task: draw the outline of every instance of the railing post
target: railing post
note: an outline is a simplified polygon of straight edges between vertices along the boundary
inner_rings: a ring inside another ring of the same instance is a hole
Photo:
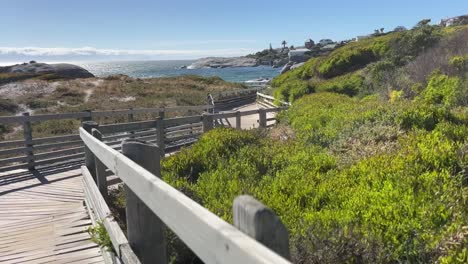
[[[241,113],[242,112],[238,111],[236,113],[236,129],[238,130],[242,130],[241,123]]]
[[[82,122],[92,121],[92,111],[90,110],[85,110],[82,112],[86,112],[90,114],[89,115],[81,118],[81,122],[84,123]]]
[[[134,122],[134,119],[133,108],[129,108],[129,112],[127,116],[128,122]],[[134,135],[132,135],[136,132],[135,131],[131,131],[129,132],[130,134],[129,138],[130,136],[130,138],[134,138]]]
[[[166,244],[164,236],[164,224],[136,195],[132,190],[126,186],[126,206],[127,228],[127,234],[130,245],[140,260],[142,264],[155,263],[167,263],[166,250]],[[159,147],[153,144],[149,144],[145,142],[129,139],[122,142],[122,153],[135,162],[158,177],[160,177],[160,151]]]
[[[261,108],[259,110],[259,127],[264,128],[266,128],[267,124],[266,110]]]
[[[27,149],[26,156],[27,154],[27,159],[28,169],[30,170],[34,170],[34,155],[33,151],[32,134],[32,128],[30,118],[30,113],[28,112],[24,112],[26,113],[23,113],[24,120],[23,125],[24,145]]]
[[[164,123],[164,118],[163,120],[160,116],[156,121],[156,127],[157,145],[159,146],[162,158],[165,154],[165,142]]]
[[[96,182],[99,190],[101,194],[106,201],[108,200],[108,189],[106,173],[106,168],[104,164],[95,156],[95,164],[96,172],[95,170],[96,178]],[[94,128],[92,128],[91,132],[94,137],[99,140],[102,141],[102,135],[100,131],[99,132],[98,127]]]
[[[162,119],[166,118],[165,117],[165,111],[163,108],[163,110],[158,112],[158,117]]]
[[[233,206],[233,218],[234,226],[244,233],[261,243],[286,259],[290,259],[289,240],[287,229],[276,214],[270,209],[252,197],[247,195],[242,195],[235,198]]]
[[[213,129],[213,115],[204,113],[202,116],[202,119],[203,133],[205,133]]]
[[[93,178],[96,182],[96,172],[95,159],[94,155],[90,149],[85,145],[85,164],[88,169],[93,177]],[[87,131],[90,134],[92,134],[92,130],[93,128],[97,129],[98,128],[98,124],[96,122],[92,121],[86,121],[82,123],[82,125],[83,129]]]

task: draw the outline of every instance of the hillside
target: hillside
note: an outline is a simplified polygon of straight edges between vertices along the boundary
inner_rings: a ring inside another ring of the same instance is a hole
[[[326,91],[341,93],[353,96],[357,95],[361,97],[369,94],[378,93],[389,96],[389,90],[402,91],[405,97],[414,97],[417,92],[413,90],[418,86],[425,86],[427,76],[435,70],[450,71],[450,59],[465,60],[468,49],[466,42],[468,38],[468,26],[446,27],[448,28],[426,25],[420,25],[411,30],[388,33],[384,35],[353,42],[337,49],[327,56],[316,57],[308,61],[305,65],[280,76],[273,81],[272,86],[276,88],[275,97],[282,100],[293,101],[305,94]]]
[[[468,72],[468,26],[447,27],[431,26],[423,22],[410,31],[392,33],[347,44],[326,56],[312,58],[303,66],[278,77],[273,81],[275,98],[292,102],[291,108],[279,116],[280,125],[269,131],[238,131],[227,129],[216,129],[206,134],[194,146],[164,160],[162,165],[164,179],[227,221],[232,221],[232,201],[239,194],[249,194],[260,200],[275,211],[288,228],[293,263],[468,263]],[[193,254],[175,239],[171,244],[177,249],[173,259],[175,263],[193,262]]]

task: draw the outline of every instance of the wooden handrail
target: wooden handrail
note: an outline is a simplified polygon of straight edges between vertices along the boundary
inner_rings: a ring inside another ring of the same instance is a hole
[[[291,263],[285,259],[224,221],[191,199],[151,173],[127,157],[98,140],[82,128],[79,129],[80,136],[84,143],[94,156],[98,159],[130,188],[146,205],[157,216],[194,251],[196,255],[206,263]]]
[[[26,116],[0,116],[0,123],[20,123],[28,121],[31,122],[52,120],[69,119],[87,118],[98,117],[106,117],[123,115],[134,114],[148,113],[171,112],[180,111],[201,110],[205,110],[210,109],[214,106],[208,105],[202,105],[198,106],[181,106],[177,107],[155,108],[128,109],[104,111],[90,111],[69,113],[51,114],[45,114]]]

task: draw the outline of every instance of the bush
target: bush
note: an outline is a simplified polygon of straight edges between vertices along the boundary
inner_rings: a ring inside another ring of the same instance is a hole
[[[439,72],[435,72],[429,79],[429,82],[427,86],[420,95],[423,101],[429,104],[440,104],[446,106],[454,106],[458,105],[460,101],[463,101],[463,99],[466,95],[463,91],[460,78],[456,77],[450,77]]]
[[[463,184],[464,159],[462,148],[468,133],[466,126],[442,121],[432,131],[418,130],[411,131],[399,138],[399,147],[392,151],[371,156],[344,167],[337,167],[336,158],[319,146],[308,145],[301,141],[273,141],[250,132],[219,129],[210,132],[192,149],[185,149],[182,156],[176,155],[163,162],[164,171],[163,176],[172,184],[180,187],[182,182],[191,189],[181,189],[211,211],[228,221],[232,221],[232,201],[239,194],[251,194],[276,212],[289,230],[294,263],[339,263],[362,262],[366,263],[433,262],[442,257],[447,260],[451,257],[463,258],[464,252],[460,247],[447,254],[436,245],[445,241],[446,237],[453,237],[459,226],[466,223],[467,211],[462,201],[464,193],[459,190]],[[344,96],[323,93],[304,97],[311,98],[309,103],[328,96],[330,102],[344,105],[338,107],[341,111],[365,104],[367,108],[375,108],[375,99],[358,100]],[[180,170],[179,164],[188,164],[185,159],[194,160],[190,166],[206,168],[199,172],[197,179],[186,177],[186,169]],[[386,122],[391,119],[375,112],[361,114],[369,120],[382,120]],[[343,117],[344,113],[331,116],[329,120],[333,122]],[[207,144],[212,136],[216,146],[212,148]],[[179,257],[189,261],[189,254],[180,253]],[[225,135],[232,140],[218,141],[221,135]],[[209,165],[197,156],[208,156]],[[238,147],[233,147],[233,142],[241,142]],[[307,103],[302,98],[298,103]],[[298,114],[300,109],[292,109]],[[178,263],[184,262],[177,258]],[[361,119],[354,117],[354,121]],[[355,115],[358,111],[349,114]]]
[[[354,71],[365,66],[370,63],[383,57],[389,51],[388,43],[400,34],[397,33],[393,33],[385,36],[377,37],[364,40],[346,45],[332,52],[318,67],[318,73],[327,78],[334,77],[349,72]]]
[[[455,56],[450,59],[449,64],[460,72],[466,72],[468,69],[468,55],[463,55],[465,56]]]
[[[317,83],[315,91],[320,92],[334,92],[348,95],[353,96],[357,94],[363,88],[364,82],[363,84],[364,78],[358,73],[351,73],[349,74],[343,75],[335,78]]]
[[[8,99],[0,99],[0,113],[16,113],[16,112],[19,108],[17,104]]]

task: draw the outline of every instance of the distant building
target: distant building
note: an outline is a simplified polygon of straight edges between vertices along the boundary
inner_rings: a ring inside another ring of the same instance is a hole
[[[461,15],[463,16],[458,16],[450,18],[444,19],[443,18],[439,24],[439,25],[445,27],[459,25],[463,25],[468,24],[468,15]]]
[[[315,45],[314,41],[311,39],[309,39],[305,41],[305,48],[310,49]]]
[[[323,39],[319,41],[319,45],[323,46],[335,43],[330,39]]]
[[[309,58],[309,57],[305,55],[306,52],[310,52],[310,50],[308,49],[298,49],[294,50],[290,50],[288,54],[289,60],[291,62],[299,63],[304,62]]]

